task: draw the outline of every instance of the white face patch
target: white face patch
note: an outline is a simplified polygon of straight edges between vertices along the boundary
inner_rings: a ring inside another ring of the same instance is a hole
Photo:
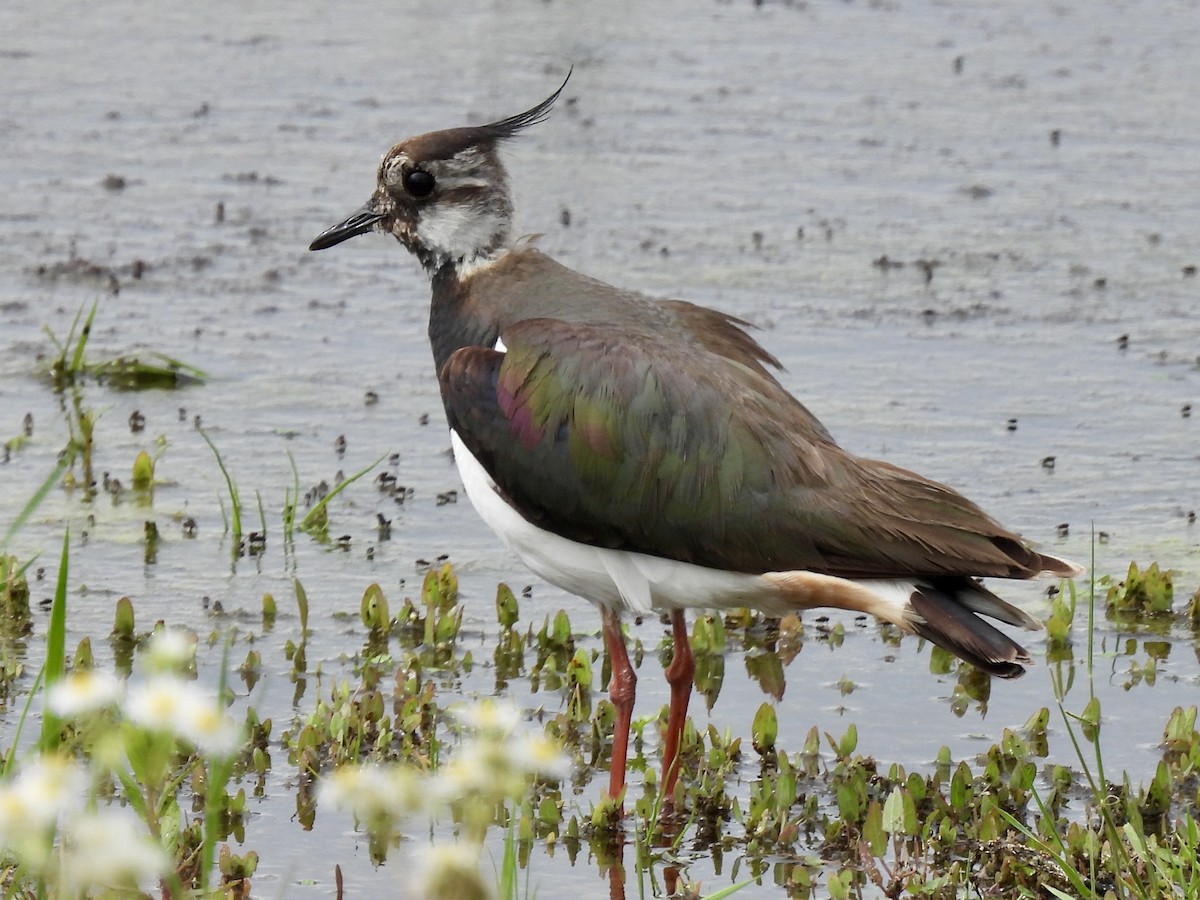
[[[478,255],[481,249],[494,245],[497,235],[504,232],[508,224],[497,216],[484,204],[461,205],[457,204],[433,202],[420,209],[415,229],[416,235],[421,245],[441,259],[470,261]]]
[[[502,353],[507,353],[507,348],[500,337],[498,337],[493,348],[496,351]]]

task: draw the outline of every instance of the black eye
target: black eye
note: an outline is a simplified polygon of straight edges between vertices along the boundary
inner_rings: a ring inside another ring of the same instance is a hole
[[[415,169],[403,175],[403,186],[411,196],[419,198],[428,196],[433,190],[435,186],[435,177],[427,172],[419,169]]]

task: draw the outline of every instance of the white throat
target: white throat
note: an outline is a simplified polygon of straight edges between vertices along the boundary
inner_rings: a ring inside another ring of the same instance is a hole
[[[448,263],[455,264],[462,274],[464,268],[495,259],[507,249],[509,229],[509,214],[502,204],[491,202],[484,195],[474,202],[464,203],[432,203],[422,210],[415,227],[415,235],[418,245],[431,257],[436,269]]]

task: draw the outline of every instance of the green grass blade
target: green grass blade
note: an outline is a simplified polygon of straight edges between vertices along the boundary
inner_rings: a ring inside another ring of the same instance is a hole
[[[43,331],[59,353],[58,359],[65,364],[66,352],[66,346],[57,337],[53,332],[48,325],[45,324],[41,327]]]
[[[256,495],[260,522],[261,534],[264,540],[266,540],[267,530],[264,507],[262,499],[261,492],[256,490]]]
[[[233,537],[235,543],[240,540],[242,534],[241,521],[241,508],[237,488],[223,461],[221,455],[213,442],[202,428],[197,425],[196,430],[208,445],[214,454],[219,468],[225,480],[231,501],[231,522]]]
[[[228,512],[225,505],[223,496],[218,493],[217,495],[219,507],[222,517],[224,532],[227,533],[230,531],[230,521]]]
[[[334,488],[311,509],[305,516],[300,525],[301,530],[307,530],[313,527],[315,521],[319,519],[327,504],[343,490],[351,484],[370,472],[391,454],[389,450],[368,466],[344,480]]]
[[[143,793],[142,786],[133,774],[117,767],[114,771],[115,777],[119,780],[123,788],[125,801],[138,817],[144,821],[147,817],[146,799]]]
[[[48,325],[43,325],[43,330],[59,352],[57,359],[51,367],[51,372],[55,374],[56,387],[60,390],[66,381],[67,367],[67,356],[68,350],[74,340],[75,333],[84,308],[80,306],[77,310],[67,335],[65,342],[60,342],[51,330]]]
[[[69,370],[72,375],[77,375],[84,368],[84,353],[98,308],[98,299],[93,303],[75,346]],[[74,331],[74,325],[71,330]]]
[[[176,370],[195,381],[202,383],[207,381],[209,377],[207,372],[169,355],[155,351],[151,355],[161,361],[170,368]]]
[[[285,491],[285,500],[282,518],[285,548],[293,542],[296,510],[300,495],[300,483],[298,470],[293,456],[289,449],[287,455],[293,477],[293,484],[290,495]]]
[[[63,677],[65,666],[65,640],[67,589],[69,558],[69,527],[64,534],[62,554],[54,597],[52,603],[46,643],[46,660],[44,670],[44,689],[48,690]],[[43,752],[55,750],[59,745],[62,723],[48,708],[43,711],[42,733],[39,746]]]
[[[705,895],[701,900],[721,900],[755,883],[753,879],[748,879],[728,886],[714,893]]]
[[[32,704],[33,698],[37,696],[45,675],[45,664],[40,668],[29,691],[9,747],[3,758],[3,776],[9,776],[15,764],[17,749],[20,744],[21,735]]]
[[[301,631],[300,638],[301,644],[306,640],[308,616],[309,609],[306,591],[298,578],[294,578],[294,586]]]
[[[69,442],[60,459],[59,463],[24,506],[10,525],[0,543],[0,549],[6,548],[11,538],[24,524],[43,501],[50,491],[61,479],[64,474],[73,462],[77,451],[77,445]]]
[[[209,757],[205,800],[203,834],[199,875],[201,895],[205,895],[214,863],[217,843],[220,838],[220,825],[225,811],[226,787],[233,770],[233,757]],[[223,651],[217,694],[220,705],[224,708],[229,666],[229,658],[233,639],[230,633],[226,638]]]
[[[1069,861],[1066,855],[1066,849],[1056,831],[1055,838],[1061,848],[1061,852],[1057,850],[1001,806],[997,806],[997,811],[1010,827],[1022,834],[1032,847],[1052,858],[1063,874],[1077,892],[1076,897],[1081,898],[1094,895],[1093,891],[1088,888],[1082,876]],[[1038,801],[1041,807],[1040,797]]]
[[[516,849],[516,814],[514,810],[506,830],[502,860],[497,893],[500,900],[518,900],[518,873]]]

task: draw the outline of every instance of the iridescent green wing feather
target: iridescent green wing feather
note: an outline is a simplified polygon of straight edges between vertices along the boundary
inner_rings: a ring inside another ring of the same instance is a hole
[[[566,537],[600,546],[628,549],[739,572],[804,569],[846,576],[1028,575],[1041,559],[955,491],[893,466],[855,457],[838,448],[818,421],[761,368],[705,346],[643,329],[534,318],[501,330],[506,352],[471,347],[454,352],[439,375],[450,424],[486,468],[509,501],[531,521]]]

